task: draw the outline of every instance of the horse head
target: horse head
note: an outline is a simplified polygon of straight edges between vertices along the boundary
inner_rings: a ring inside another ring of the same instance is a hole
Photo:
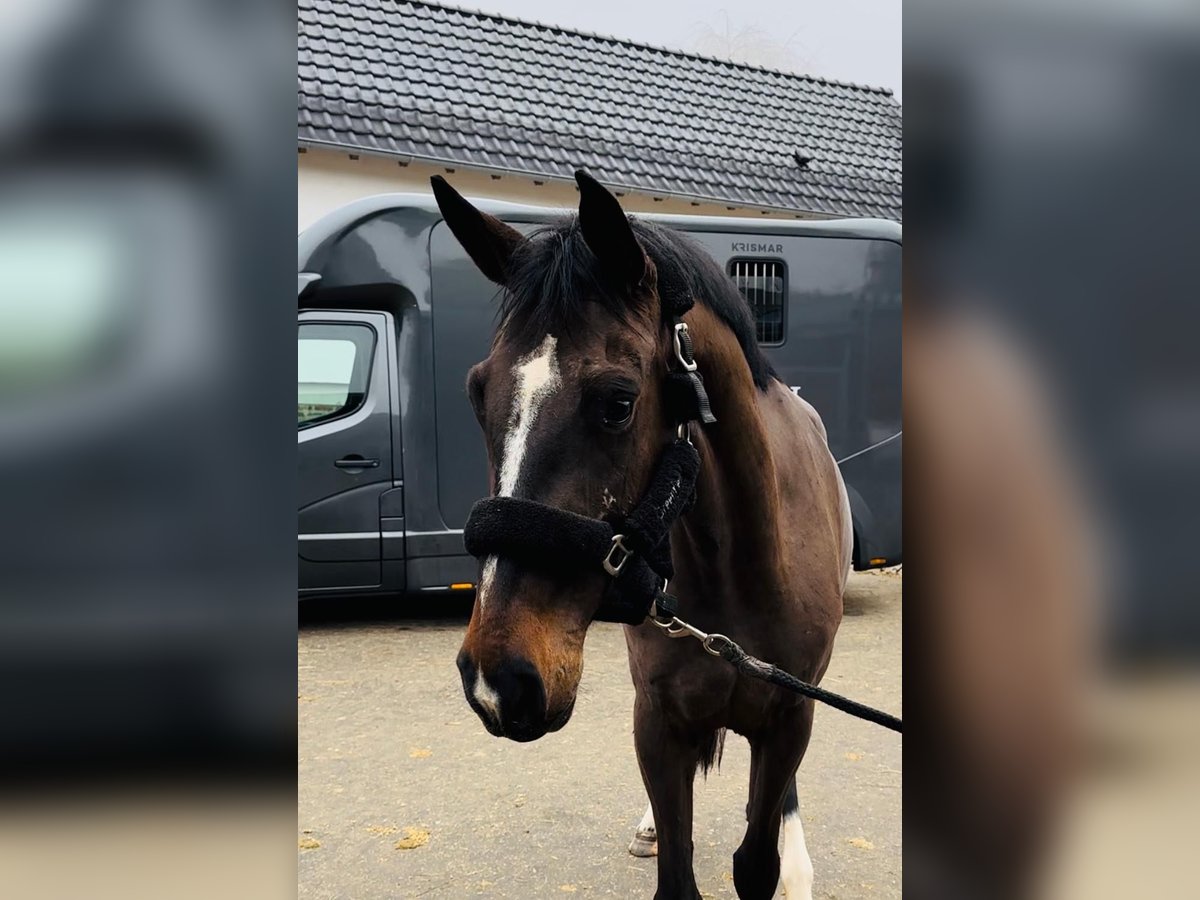
[[[471,205],[438,176],[432,183],[444,220],[482,273],[502,288],[499,325],[488,357],[470,369],[466,389],[486,441],[492,495],[523,499],[593,519],[607,520],[627,512],[644,491],[660,452],[674,437],[674,426],[665,410],[663,380],[672,346],[658,291],[656,269],[615,196],[581,171],[579,216],[526,235]],[[458,663],[467,700],[491,733],[524,742],[565,726],[572,712],[581,675],[584,639],[602,601],[607,577],[599,565],[564,570],[493,555],[482,558],[476,599]]]

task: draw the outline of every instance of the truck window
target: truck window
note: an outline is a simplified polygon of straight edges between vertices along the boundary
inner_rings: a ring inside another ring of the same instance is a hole
[[[375,342],[375,332],[367,325],[344,323],[303,323],[298,326],[298,428],[303,428],[349,415],[361,407],[366,397]]]
[[[783,343],[785,334],[786,267],[783,261],[775,259],[738,258],[729,261],[728,272],[747,301],[754,315],[757,341],[761,344],[776,345]]]

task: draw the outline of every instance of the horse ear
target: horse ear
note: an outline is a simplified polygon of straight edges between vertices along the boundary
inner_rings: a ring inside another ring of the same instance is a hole
[[[477,209],[454,189],[439,175],[431,176],[431,183],[436,201],[447,225],[481,272],[490,280],[504,287],[507,283],[512,255],[525,239],[522,234],[498,219]]]
[[[605,188],[582,169],[574,174],[580,190],[579,224],[586,243],[596,257],[612,270],[617,279],[626,285],[635,285],[641,282],[646,272],[646,256],[632,230],[626,215],[615,197]]]

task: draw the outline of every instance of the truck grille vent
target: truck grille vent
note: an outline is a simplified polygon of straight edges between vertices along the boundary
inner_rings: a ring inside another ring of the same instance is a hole
[[[736,285],[746,299],[754,315],[757,341],[762,344],[783,344],[785,330],[786,266],[781,260],[743,259],[730,260],[728,271]]]

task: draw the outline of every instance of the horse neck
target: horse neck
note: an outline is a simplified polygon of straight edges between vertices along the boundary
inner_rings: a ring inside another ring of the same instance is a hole
[[[701,427],[693,423],[692,434],[701,458],[696,504],[682,522],[687,539],[684,551],[692,568],[699,568],[706,579],[728,571],[730,562],[736,560],[740,569],[746,564],[761,572],[773,571],[780,509],[776,465],[769,441],[760,392],[754,384],[742,350],[734,334],[713,312],[699,305],[687,316],[696,349],[696,358],[717,422]]]

